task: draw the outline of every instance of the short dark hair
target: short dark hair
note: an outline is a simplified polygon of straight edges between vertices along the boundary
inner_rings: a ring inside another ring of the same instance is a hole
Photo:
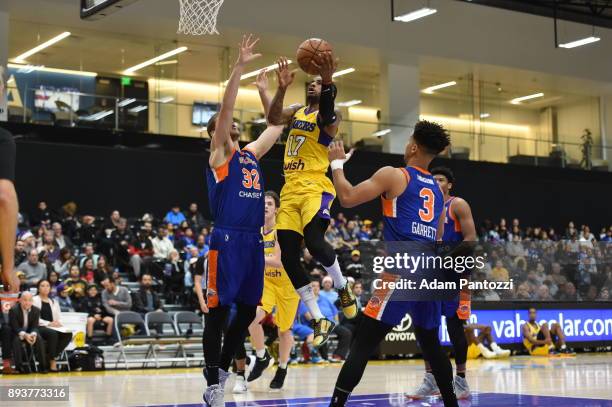
[[[37,290],[37,294],[40,290],[40,285],[45,282],[49,284],[50,287],[52,285],[48,279],[41,279],[41,281],[40,279],[36,285]]]
[[[436,155],[443,151],[450,143],[450,135],[444,127],[437,123],[430,122],[422,119],[421,121],[417,122],[414,128],[413,138],[417,144],[425,149],[430,154]]]
[[[278,194],[274,191],[272,190],[270,190],[265,192],[265,197],[269,197],[273,199],[275,203],[275,205],[278,209],[280,206],[280,198]]]
[[[108,275],[105,279],[109,281],[109,283],[114,283],[112,284],[116,283],[116,282],[115,278],[111,275]]]
[[[445,177],[448,181],[449,183],[453,183],[455,182],[455,178],[453,173],[451,169],[447,167],[440,166],[434,168],[430,171],[432,175],[441,175]]]
[[[209,120],[206,127],[208,135],[211,137],[214,132],[216,128],[216,121],[218,117],[219,113],[214,113]]]

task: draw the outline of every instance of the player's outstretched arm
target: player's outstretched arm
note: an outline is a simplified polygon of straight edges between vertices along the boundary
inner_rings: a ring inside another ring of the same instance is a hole
[[[239,55],[227,85],[224,95],[215,130],[212,137],[210,162],[211,166],[217,166],[225,160],[232,144],[230,132],[233,120],[233,113],[236,99],[240,83],[240,78],[244,69],[245,65],[261,56],[262,55],[254,52],[254,47],[259,40],[251,35],[248,36],[244,35],[239,46]]]
[[[246,147],[246,149],[252,151],[258,160],[264,156],[271,148],[276,142],[282,133],[284,126],[282,125],[269,125],[256,140],[250,143]]]
[[[352,150],[348,155],[345,153],[342,141],[332,142],[329,147],[329,159],[331,162],[333,182],[340,204],[346,208],[351,208],[370,201],[391,190],[393,183],[398,181],[398,175],[403,178],[403,175],[395,168],[388,166],[380,169],[369,179],[354,186],[346,179],[343,169],[343,164],[352,156]]]
[[[319,104],[318,123],[324,129],[326,133],[333,137],[337,134],[341,118],[339,113],[335,108],[335,100],[337,93],[337,89],[333,82],[333,77],[338,65],[338,60],[333,58],[332,52],[328,52],[316,57],[311,63],[318,68],[322,79],[322,84],[320,100]]]
[[[285,57],[281,57],[278,63],[278,67],[276,73],[278,84],[277,92],[272,100],[267,117],[268,122],[274,125],[288,124],[295,112],[300,109],[303,105],[292,105],[287,108],[283,108],[284,98],[287,89],[292,83],[295,77],[295,71],[290,71],[288,67],[289,63]]]
[[[269,113],[271,102],[272,104],[272,98],[268,91],[268,83],[267,69],[263,68],[257,76],[255,84],[256,84],[261,101],[264,112],[265,117],[267,118]]]

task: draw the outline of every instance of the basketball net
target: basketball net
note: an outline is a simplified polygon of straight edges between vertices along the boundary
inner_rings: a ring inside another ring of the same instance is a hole
[[[180,16],[179,25],[177,33],[192,35],[219,34],[216,27],[217,17],[224,0],[179,0],[180,4]]]

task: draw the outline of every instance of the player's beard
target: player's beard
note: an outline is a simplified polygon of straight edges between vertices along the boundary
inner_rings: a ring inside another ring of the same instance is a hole
[[[310,105],[318,105],[320,101],[320,95],[308,95],[307,98],[307,104]]]

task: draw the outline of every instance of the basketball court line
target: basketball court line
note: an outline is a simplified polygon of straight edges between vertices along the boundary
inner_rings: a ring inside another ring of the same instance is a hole
[[[498,393],[483,393],[473,392],[471,400],[460,400],[458,404],[462,407],[475,406],[499,407],[506,406],[527,406],[534,407],[541,406],[572,407],[586,406],[591,407],[612,407],[612,400],[593,399],[581,398]],[[444,406],[440,398],[411,401],[399,393],[389,393],[387,394],[373,394],[355,395],[350,398],[347,405],[358,406],[391,407],[433,407]],[[256,407],[313,406],[328,405],[331,397],[314,397],[312,398],[296,398],[269,400],[225,402],[227,407]],[[147,407],[201,407],[203,404],[176,404],[156,405],[148,404]]]

